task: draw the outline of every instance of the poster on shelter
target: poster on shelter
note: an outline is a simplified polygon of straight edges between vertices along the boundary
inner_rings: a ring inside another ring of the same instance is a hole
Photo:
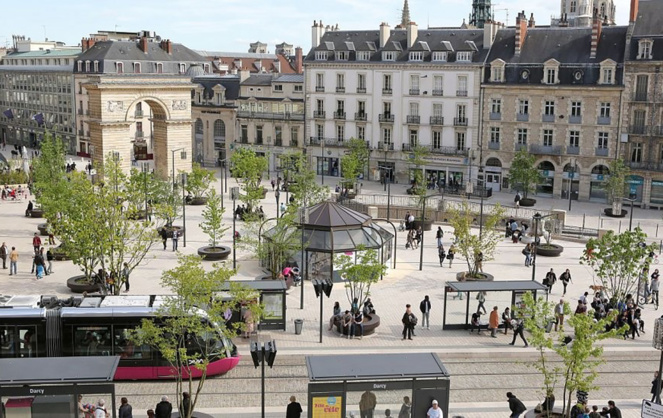
[[[313,397],[312,401],[313,405],[313,409],[312,418],[342,418],[342,396],[329,396],[327,397]]]

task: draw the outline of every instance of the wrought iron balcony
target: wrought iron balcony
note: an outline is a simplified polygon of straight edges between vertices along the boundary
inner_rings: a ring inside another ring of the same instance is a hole
[[[462,148],[446,146],[441,146],[437,147],[433,146],[430,149],[432,153],[439,154],[447,155],[464,156],[469,156],[469,148]]]
[[[355,121],[366,121],[367,119],[367,114],[364,112],[356,112],[355,115]]]
[[[456,92],[456,96],[459,97],[467,97],[468,93],[467,90],[457,90]]]
[[[435,96],[443,96],[443,89],[433,89],[432,91],[432,95]]]
[[[648,134],[649,130],[647,126],[639,124],[637,125],[630,125],[629,128],[629,132],[630,134],[639,135],[644,135]]]
[[[334,119],[341,120],[345,120],[346,118],[346,114],[345,112],[337,111],[338,112],[334,112]]]
[[[345,93],[345,87],[336,87],[336,92],[339,93]]]
[[[315,89],[316,92],[325,92],[325,90],[324,86],[316,86]]]
[[[544,155],[561,155],[563,147],[561,146],[548,146],[537,144],[532,144],[528,147],[531,154]]]
[[[430,119],[430,125],[437,125],[439,126],[444,125],[444,117],[438,116],[431,116]]]
[[[361,94],[365,94],[367,90],[366,89],[365,87],[357,87],[356,90],[356,92]]]
[[[420,90],[418,89],[410,89],[409,91],[409,95],[420,95]]]
[[[326,116],[326,112],[324,111],[314,111],[314,115],[313,115],[315,119],[324,119]]]
[[[385,95],[391,95],[392,93],[392,89],[390,88],[383,88],[382,90],[382,94]]]
[[[407,123],[410,124],[419,124],[420,122],[420,116],[416,115],[408,115],[407,118]]]
[[[454,118],[454,126],[466,126],[468,125],[468,121],[467,118]]]
[[[383,113],[379,114],[379,122],[384,122],[393,123],[394,121],[394,115],[389,113]]]

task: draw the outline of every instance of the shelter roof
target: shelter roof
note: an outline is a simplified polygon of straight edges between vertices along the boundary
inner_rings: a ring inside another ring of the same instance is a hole
[[[394,378],[433,378],[448,377],[449,373],[436,354],[432,353],[404,353],[400,354],[374,354],[307,356],[306,360],[309,379],[313,381],[348,380],[362,380]]]

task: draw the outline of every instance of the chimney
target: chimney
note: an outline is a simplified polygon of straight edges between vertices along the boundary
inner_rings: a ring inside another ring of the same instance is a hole
[[[248,70],[239,70],[240,80],[241,83],[250,77],[250,71]]]
[[[519,56],[526,36],[527,28],[527,19],[525,15],[524,10],[517,15],[516,21],[515,46],[515,56]]]
[[[483,34],[483,48],[488,49],[491,47],[499,27],[499,24],[495,22],[489,20],[484,23]]]
[[[380,26],[380,39],[379,37],[380,48],[383,48],[386,44],[390,36],[390,27],[387,22],[382,22]]]
[[[597,50],[602,30],[602,21],[598,14],[598,9],[595,8],[593,14],[592,29],[591,40],[590,59],[596,59]]]
[[[418,27],[416,23],[414,22],[409,22],[407,25],[407,38],[408,48],[411,48],[415,43],[418,36]]]
[[[320,27],[317,22],[315,19],[312,28],[312,48],[316,48],[320,43],[321,35],[320,31]]]
[[[639,0],[631,0],[630,4],[629,23],[635,23],[636,19],[637,19],[638,13]]]
[[[302,74],[303,72],[303,52],[301,47],[296,47],[295,50],[295,62],[294,64],[295,70],[298,74]]]
[[[88,39],[84,37],[83,37],[81,41],[81,51],[84,52],[88,49]]]
[[[528,23],[528,28],[535,28],[535,21],[533,15],[533,13],[532,12]]]
[[[139,47],[146,55],[148,52],[148,42],[147,38],[148,37],[142,36],[139,41]]]

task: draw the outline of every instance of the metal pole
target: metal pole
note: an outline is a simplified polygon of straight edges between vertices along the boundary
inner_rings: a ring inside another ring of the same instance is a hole
[[[224,159],[224,187],[225,193],[228,193],[228,176],[226,159],[225,161]]]
[[[148,220],[148,202],[147,183],[147,175],[148,177],[147,168],[147,163],[143,163],[144,183],[145,204],[145,217],[146,223]]]
[[[322,151],[322,185],[324,185],[325,166],[325,163],[326,159],[324,155],[324,138],[321,138],[320,141],[321,141]]]
[[[480,221],[479,219],[480,225],[480,232],[479,239],[480,237],[480,242],[482,242],[483,220],[484,199],[485,191],[485,177],[481,182],[482,188],[481,186],[480,193]],[[483,167],[480,167],[480,173],[483,173]]]
[[[387,220],[391,219],[390,218],[390,184],[389,182],[388,189],[388,193],[387,210]]]
[[[308,278],[309,271],[307,267],[304,276],[304,272],[302,269],[302,279],[300,297],[300,309],[304,309],[304,284],[306,279],[308,279]],[[309,256],[308,251],[305,251],[305,261],[304,265],[308,267],[308,260]]]
[[[262,393],[261,400],[261,418],[265,418],[265,370],[266,354],[265,347],[264,343],[260,343],[261,345],[261,350],[262,354],[261,359],[261,395]]]
[[[305,251],[304,246],[304,223],[306,220],[306,210],[307,212],[306,204],[306,200],[304,196],[303,203],[303,208],[302,217],[300,225],[301,233],[301,256],[302,265],[300,269],[301,282],[300,284],[301,288],[300,301],[300,309],[304,309],[304,297],[305,269],[308,264],[308,253],[306,250],[306,260],[304,256]]]
[[[186,178],[184,172],[182,175],[182,193],[183,201],[182,199],[183,213],[183,247],[186,248],[186,209],[185,211],[186,205],[185,188]]]
[[[663,350],[661,350],[661,357],[659,363],[659,368],[657,380],[656,385],[656,393],[655,402],[660,405],[661,403],[660,393],[661,393],[662,376],[661,375],[663,372]]]
[[[571,211],[572,203],[572,198],[571,200],[572,192],[572,183],[574,178],[575,170],[575,161],[572,167],[571,175],[569,179],[569,187],[568,191],[569,197],[568,201],[569,205],[569,209],[567,210]]]
[[[222,211],[224,208],[224,192],[223,187],[224,171],[224,167],[221,167],[220,188],[221,201],[221,205]]]
[[[419,267],[419,271],[422,271],[423,267],[423,258],[424,236],[424,228],[426,207],[427,197],[426,197],[424,198],[423,199],[423,203],[422,218],[421,223],[422,231],[421,242],[419,243],[420,247],[420,256]]]
[[[323,300],[325,296],[324,291],[324,285],[322,290],[321,288],[320,299],[320,321],[319,328],[320,335],[319,342],[322,343],[323,341],[323,313],[324,315],[323,308]]]
[[[633,230],[632,229],[633,211],[634,198],[633,200],[632,198],[631,203],[630,219],[629,222],[629,231]]]
[[[384,191],[387,191],[387,186],[386,181],[387,183],[387,178],[385,174],[385,170],[381,170],[383,174],[384,187]],[[386,146],[385,144],[385,156],[384,167],[386,167],[386,159],[387,155]]]
[[[236,212],[235,214],[236,208],[236,200],[234,196],[233,197],[233,228],[233,269],[236,269]]]
[[[174,154],[176,150],[171,150],[172,169],[172,176],[173,192],[175,188],[175,167],[174,158]]]
[[[533,250],[532,271],[532,281],[535,281],[536,261],[536,244],[538,232],[539,220],[539,216],[534,217],[535,221],[534,242]]]

